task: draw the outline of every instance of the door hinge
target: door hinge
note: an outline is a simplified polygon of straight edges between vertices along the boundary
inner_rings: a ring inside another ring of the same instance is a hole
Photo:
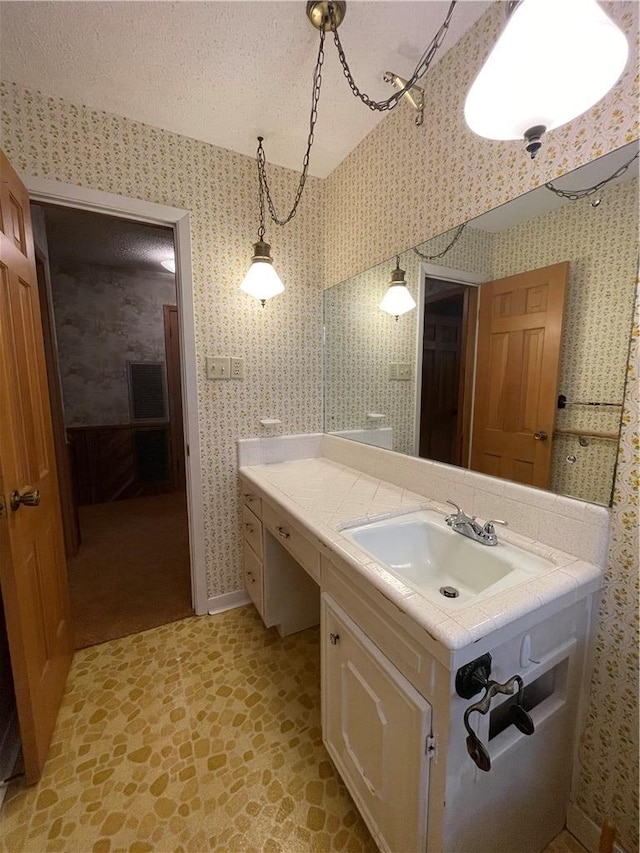
[[[425,743],[425,752],[426,756],[430,759],[434,759],[436,756],[436,737],[433,735],[427,735]]]
[[[186,456],[189,457],[190,457],[190,448],[188,443],[186,446]]]

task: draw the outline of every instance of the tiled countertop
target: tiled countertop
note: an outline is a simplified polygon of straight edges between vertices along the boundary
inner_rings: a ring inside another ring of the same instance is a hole
[[[500,528],[500,539],[548,559],[553,565],[548,571],[525,583],[484,599],[479,603],[458,604],[453,600],[443,600],[443,607],[437,606],[399,580],[341,533],[344,528],[421,509],[431,509],[444,515],[451,511],[449,507],[326,458],[320,457],[240,468],[240,474],[263,497],[279,506],[316,538],[372,584],[438,642],[450,650],[461,649],[526,614],[547,606],[561,598],[568,605],[601,587],[602,575],[598,567],[544,544],[530,540],[507,529]]]

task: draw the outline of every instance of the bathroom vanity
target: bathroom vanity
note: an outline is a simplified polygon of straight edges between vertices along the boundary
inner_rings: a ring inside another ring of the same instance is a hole
[[[602,537],[593,540],[592,561],[508,529],[499,528],[500,544],[493,549],[465,539],[445,528],[447,466],[416,460],[399,472],[396,454],[377,448],[361,448],[354,455],[348,441],[326,436],[318,440],[311,457],[268,462],[248,446],[240,451],[246,589],[267,626],[276,626],[283,636],[321,622],[322,739],[382,852],[477,853],[505,850],[532,853],[540,852],[565,824],[582,687],[585,683],[594,596],[602,581],[597,556],[605,552]],[[445,557],[465,545],[460,567],[476,559],[485,580],[477,585],[462,576],[458,598],[440,596],[441,575],[434,574],[432,589],[407,558],[410,526],[419,520],[418,511],[441,532]],[[478,490],[486,478],[467,472],[453,472],[449,492],[462,503],[466,475]],[[524,556],[519,576],[502,570],[492,577],[494,559],[510,553]],[[571,500],[563,509],[579,517],[583,505]],[[400,556],[375,548],[396,541]],[[417,493],[398,483],[412,477]],[[578,523],[597,524],[597,514]],[[429,494],[445,485],[437,499]]]

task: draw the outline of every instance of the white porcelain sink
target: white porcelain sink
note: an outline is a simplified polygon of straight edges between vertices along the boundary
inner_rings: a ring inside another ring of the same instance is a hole
[[[510,544],[500,542],[494,546],[487,546],[467,538],[449,528],[441,514],[425,510],[343,530],[342,534],[360,547],[411,588],[438,604],[457,607],[474,599],[485,598],[530,579],[554,567],[550,561]],[[439,590],[444,587],[451,587],[459,593],[456,598],[447,598]]]

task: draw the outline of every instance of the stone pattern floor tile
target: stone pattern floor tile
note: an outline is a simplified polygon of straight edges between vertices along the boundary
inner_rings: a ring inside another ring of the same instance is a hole
[[[43,776],[38,785],[28,788],[15,783],[7,796],[0,821],[1,853],[117,853],[201,853],[297,853],[345,851],[372,853],[378,850],[321,743],[319,630],[313,628],[282,640],[274,629],[266,630],[253,606],[248,606],[211,617],[190,618],[76,653]],[[566,832],[569,841],[558,838],[546,853],[575,853],[581,848]]]
[[[8,793],[1,820],[0,849],[5,853],[48,851],[106,853],[114,851],[243,851],[360,851],[372,853],[377,849],[323,746],[320,727],[319,632],[315,628],[282,640],[274,629],[266,630],[252,605],[212,617],[191,618],[76,653],[42,780],[31,789],[16,785]]]

